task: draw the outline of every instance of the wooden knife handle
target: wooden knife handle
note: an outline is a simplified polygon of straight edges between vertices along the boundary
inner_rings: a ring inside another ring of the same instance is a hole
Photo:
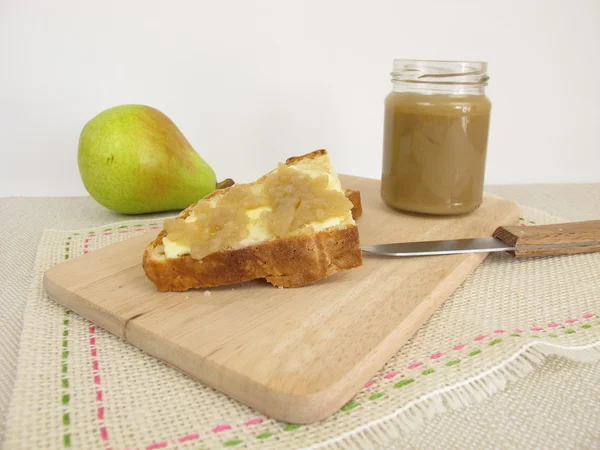
[[[514,256],[519,257],[542,256],[596,252],[600,251],[600,220],[535,226],[516,226],[500,227],[494,232],[493,236],[500,239],[510,245],[520,248],[515,251],[507,252]],[[578,243],[596,243],[591,245],[570,247],[551,247],[539,249],[527,248],[541,245],[564,244],[576,244]]]

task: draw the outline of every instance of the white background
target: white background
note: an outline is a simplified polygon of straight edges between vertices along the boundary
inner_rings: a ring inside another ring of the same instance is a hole
[[[219,177],[248,181],[274,167],[277,161],[318,148],[329,149],[337,172],[380,177],[383,100],[390,88],[389,76],[394,58],[488,60],[491,82],[487,91],[493,103],[487,183],[600,182],[600,4],[599,0],[441,1],[283,1],[80,1],[34,1],[0,0],[0,196],[27,195],[85,195],[76,164],[78,135],[86,121],[104,109],[123,103],[144,103],[160,109],[173,119],[197,150],[215,169]]]

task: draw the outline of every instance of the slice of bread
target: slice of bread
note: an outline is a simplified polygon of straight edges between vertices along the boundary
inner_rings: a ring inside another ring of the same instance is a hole
[[[290,158],[277,169],[248,185],[236,185],[216,191],[185,210],[175,218],[165,221],[165,229],[146,247],[143,258],[143,267],[148,278],[162,291],[182,291],[194,288],[208,288],[263,278],[275,286],[286,287],[300,287],[330,276],[338,272],[361,266],[362,260],[358,232],[353,216],[358,217],[362,212],[359,191],[343,190],[332,168],[326,150],[319,150],[302,156]]]

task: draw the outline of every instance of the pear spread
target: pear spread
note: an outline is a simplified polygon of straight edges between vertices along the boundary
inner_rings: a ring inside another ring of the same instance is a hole
[[[407,92],[391,92],[385,100],[385,125],[383,171],[381,193],[383,200],[392,207],[415,212],[435,214],[457,214],[470,212],[478,207],[482,200],[487,141],[490,118],[491,103],[485,95],[454,96],[450,95],[429,95]]]
[[[265,176],[261,183],[253,185],[242,184],[232,186],[218,199],[199,201],[186,219],[165,219],[165,229],[168,235],[163,240],[167,257],[176,257],[188,252],[194,258],[199,260],[207,255],[225,248],[235,248],[302,232],[312,231],[334,226],[352,218],[349,212],[353,205],[346,197],[338,181],[333,179],[326,172],[303,170],[302,166],[287,166],[281,163],[279,168]]]

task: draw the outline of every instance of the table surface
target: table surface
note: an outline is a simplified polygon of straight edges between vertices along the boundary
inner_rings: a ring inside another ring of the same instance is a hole
[[[465,447],[481,447],[504,448],[512,446],[511,436],[525,432],[534,439],[538,448],[554,447],[567,436],[576,448],[578,432],[586,432],[577,428],[578,414],[598,414],[600,424],[600,406],[591,412],[589,408],[574,408],[571,399],[584,389],[596,393],[596,403],[600,405],[597,383],[600,378],[600,364],[589,365],[576,363],[557,358],[550,358],[544,365],[527,377],[512,384],[504,391],[477,405],[465,409],[436,416],[409,436],[404,437],[397,448],[435,448],[440,446],[440,435],[444,435],[443,442],[456,438],[455,443]],[[3,434],[6,412],[12,393],[25,303],[39,240],[44,229],[74,229],[98,226],[141,216],[124,216],[107,210],[88,197],[63,197],[59,198],[0,198],[0,241],[4,244],[0,250],[0,442]],[[600,182],[595,184],[487,186],[486,191],[571,221],[600,219]],[[554,402],[550,411],[544,401],[544,392],[557,389],[563,391],[562,404]],[[567,386],[559,382],[564,376],[578,381]],[[170,214],[143,215],[146,219],[163,217]]]

